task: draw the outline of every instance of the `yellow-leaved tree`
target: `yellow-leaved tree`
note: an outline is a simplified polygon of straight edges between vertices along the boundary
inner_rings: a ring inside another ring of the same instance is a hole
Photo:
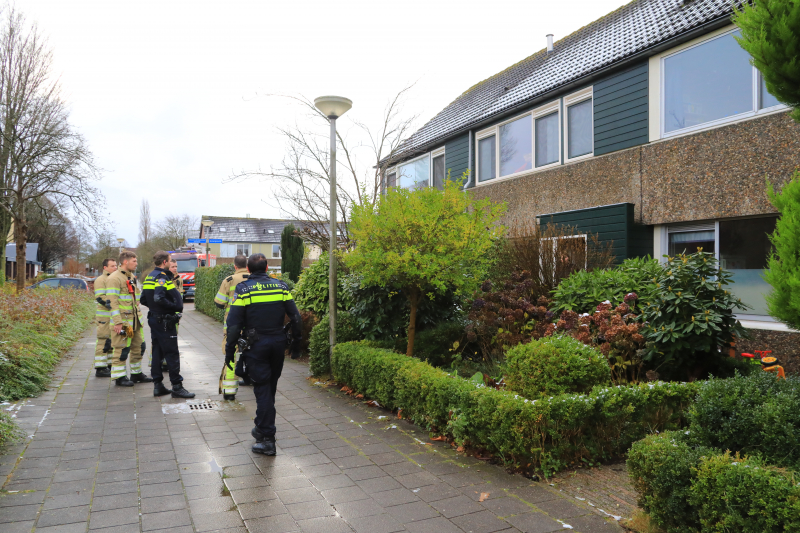
[[[443,190],[428,188],[414,190],[391,188],[374,203],[354,207],[349,232],[356,247],[345,256],[345,264],[362,275],[363,286],[381,286],[398,288],[407,296],[410,307],[407,356],[413,355],[417,308],[422,299],[451,290],[458,294],[470,294],[484,278],[492,261],[491,252],[497,239],[503,237],[504,227],[497,223],[506,210],[506,204],[492,202],[488,199],[475,200],[471,191],[463,191],[460,186],[467,174],[460,181],[446,179]]]

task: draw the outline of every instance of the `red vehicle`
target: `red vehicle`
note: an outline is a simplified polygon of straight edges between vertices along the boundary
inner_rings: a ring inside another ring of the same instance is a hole
[[[177,262],[177,266],[178,274],[183,281],[184,294],[183,295],[184,299],[194,299],[195,293],[195,271],[198,267],[211,266],[215,266],[216,259],[216,255],[210,255],[211,260],[209,265],[206,260],[206,254],[193,251],[186,252],[171,252],[171,258]]]

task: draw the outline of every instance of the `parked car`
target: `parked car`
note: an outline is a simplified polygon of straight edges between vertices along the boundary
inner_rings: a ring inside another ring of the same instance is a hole
[[[29,286],[28,289],[35,288],[43,288],[52,289],[65,288],[74,289],[91,292],[88,283],[83,279],[71,277],[66,277],[62,278],[51,278],[40,281]]]

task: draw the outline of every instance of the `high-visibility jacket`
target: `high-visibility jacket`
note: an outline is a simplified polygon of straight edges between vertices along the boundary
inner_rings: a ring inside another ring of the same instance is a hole
[[[102,272],[94,281],[94,289],[95,299],[99,298],[104,301],[107,299],[106,291],[107,289],[107,283],[108,279],[111,274],[107,272]],[[104,318],[110,320],[111,315],[111,311],[104,305],[97,303],[96,314],[96,318]]]
[[[241,282],[249,278],[249,271],[245,268],[236,270],[234,274],[224,279],[215,297],[214,301],[217,306],[225,309],[224,314],[223,325],[226,323],[227,317],[230,310],[230,305],[233,299],[235,288]]]
[[[138,306],[139,294],[137,286],[137,282],[133,274],[121,269],[119,269],[109,276],[106,285],[106,299],[110,300],[111,310],[111,317],[114,325],[129,325],[135,329],[141,326],[141,314]]]

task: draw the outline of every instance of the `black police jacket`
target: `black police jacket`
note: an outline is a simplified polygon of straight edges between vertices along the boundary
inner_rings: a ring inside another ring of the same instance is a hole
[[[145,277],[143,288],[140,299],[140,303],[148,307],[151,313],[155,315],[164,315],[182,312],[183,308],[183,300],[181,294],[174,285],[172,281],[172,272],[157,267]]]
[[[249,278],[241,282],[236,286],[227,319],[226,327],[227,331],[226,354],[231,354],[235,351],[236,343],[242,332],[254,329],[261,336],[275,336],[284,335],[283,327],[285,316],[288,315],[291,321],[293,337],[296,341],[301,338],[302,320],[288,287],[284,282],[270,277],[264,272],[251,273]]]

